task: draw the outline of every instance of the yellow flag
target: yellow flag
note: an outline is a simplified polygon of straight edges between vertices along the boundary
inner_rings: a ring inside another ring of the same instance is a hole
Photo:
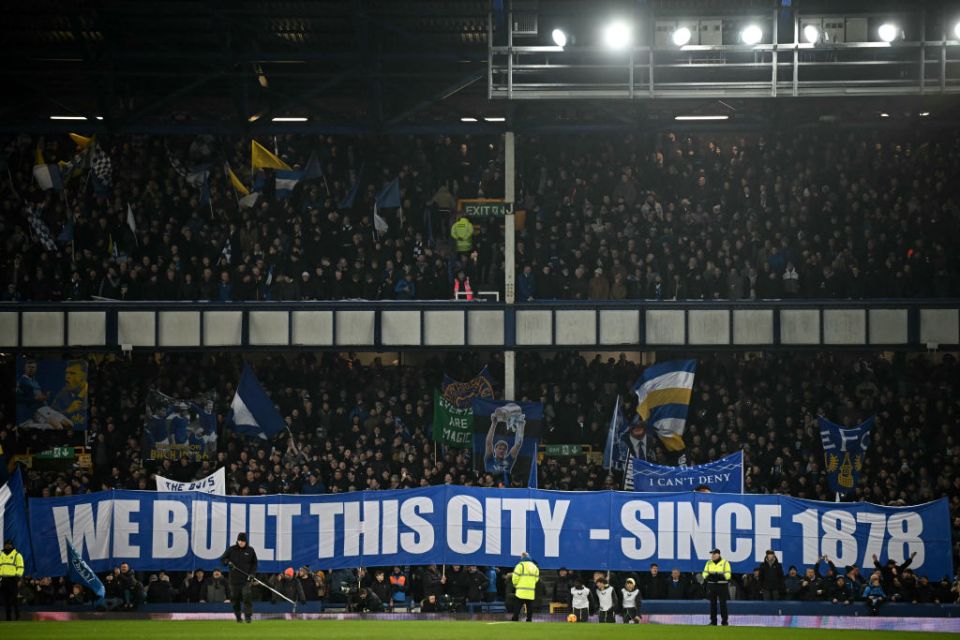
[[[291,167],[285,163],[278,157],[254,140],[251,144],[252,146],[251,164],[254,171],[260,168],[267,168],[285,170],[290,171]]]
[[[243,196],[249,195],[249,190],[236,175],[227,164],[225,168],[229,179],[234,189]]]
[[[42,165],[46,164],[43,157],[42,152],[38,145],[35,150],[35,165]]]
[[[73,133],[69,133],[69,137],[74,141],[77,146],[78,150],[84,150],[90,145],[93,140],[93,136],[89,137],[85,137],[79,134]]]

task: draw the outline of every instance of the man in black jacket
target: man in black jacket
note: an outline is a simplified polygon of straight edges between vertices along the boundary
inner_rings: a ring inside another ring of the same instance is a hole
[[[247,623],[252,623],[252,587],[253,577],[257,569],[258,562],[255,550],[247,544],[247,534],[242,532],[238,534],[236,544],[228,548],[221,558],[221,562],[231,569],[229,573],[230,597],[236,619],[238,623],[242,622],[241,615],[241,600],[243,605],[243,613]]]
[[[659,572],[659,568],[657,563],[651,564],[649,573],[643,577],[642,596],[644,600],[658,600],[666,598],[666,583],[665,576]]]
[[[782,567],[773,550],[767,550],[764,561],[759,568],[759,585],[761,589],[763,600],[778,600],[782,599],[785,591],[785,578]]]

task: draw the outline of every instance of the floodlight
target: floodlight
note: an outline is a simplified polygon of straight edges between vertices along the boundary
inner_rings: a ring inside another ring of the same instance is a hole
[[[555,44],[560,47],[565,47],[567,43],[568,39],[566,34],[562,29],[557,28],[552,31],[552,39]]]
[[[674,44],[681,47],[687,45],[690,41],[692,37],[692,34],[690,29],[686,27],[681,27],[673,32],[672,39]]]
[[[612,22],[605,27],[603,34],[603,40],[605,45],[612,50],[621,50],[626,48],[630,45],[632,38],[631,28],[626,22],[619,20]]]
[[[958,22],[954,27],[954,34],[957,39],[960,39],[960,22]]]
[[[889,43],[898,38],[900,31],[899,27],[893,23],[883,23],[878,29],[878,35],[882,41]]]
[[[812,25],[806,25],[803,30],[804,37],[807,42],[813,44],[817,43],[820,39],[820,30],[816,26],[811,24]]]
[[[756,45],[762,40],[763,34],[762,30],[757,24],[751,24],[742,30],[741,35],[741,39],[745,45]]]

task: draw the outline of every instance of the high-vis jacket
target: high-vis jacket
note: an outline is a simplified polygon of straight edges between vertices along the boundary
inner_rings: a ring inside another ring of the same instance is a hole
[[[457,253],[468,253],[472,248],[472,241],[474,230],[472,223],[465,217],[461,217],[451,226],[451,237],[455,240],[456,246]]]
[[[515,594],[518,599],[527,600],[534,600],[536,587],[539,577],[539,568],[531,561],[526,559],[521,561],[515,566],[512,577],[512,582],[515,588]]]
[[[22,556],[15,548],[8,553],[0,551],[0,578],[5,577],[22,577],[24,573],[24,564]]]
[[[729,562],[722,558],[718,561],[714,562],[711,560],[707,562],[702,573],[704,579],[709,581],[707,582],[726,584],[731,578],[731,570]],[[722,579],[718,580],[709,580],[710,574],[717,573],[722,574]]]

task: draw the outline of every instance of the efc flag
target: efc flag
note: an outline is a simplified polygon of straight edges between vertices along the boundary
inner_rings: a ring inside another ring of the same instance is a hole
[[[652,562],[686,571],[700,571],[716,546],[738,574],[751,571],[763,560],[766,549],[773,549],[784,565],[812,566],[825,554],[837,565],[871,566],[874,553],[882,564],[889,558],[900,562],[915,552],[912,570],[935,579],[952,574],[951,533],[948,499],[907,507],[885,507],[862,503],[825,503],[775,495],[737,495],[690,492],[647,494],[613,491],[576,492],[504,489],[444,485],[412,489],[313,495],[217,496],[194,492],[172,493],[118,490],[71,496],[29,499],[29,515],[38,575],[53,576],[66,574],[69,542],[83,555],[94,571],[108,571],[124,560],[140,571],[181,571],[211,567],[240,532],[245,532],[259,559],[259,572],[277,573],[290,566],[337,568],[439,564],[510,566],[524,550],[536,558],[541,569],[633,571]]]
[[[830,488],[841,495],[852,492],[859,479],[859,474],[863,466],[863,460],[869,444],[870,431],[875,422],[874,416],[854,428],[845,428],[830,421],[822,416],[817,416],[824,450],[824,463]]]
[[[644,492],[666,493],[686,490],[690,491],[701,485],[706,485],[713,493],[743,493],[743,453],[741,451],[709,463],[688,467],[663,466],[644,461],[636,458],[632,460],[633,484],[633,491]]]
[[[88,369],[86,360],[41,360],[20,356],[17,361],[16,404],[16,421],[19,428],[54,430],[69,429],[86,430],[88,425]]]
[[[638,397],[638,412],[643,420],[652,426],[667,449],[675,452],[685,450],[683,438],[686,419],[691,397],[696,367],[696,360],[684,360],[682,361],[670,361],[653,365],[645,369],[641,377],[634,385],[634,390]]]
[[[537,487],[537,449],[542,430],[543,410],[541,403],[520,403],[509,401],[489,401],[481,399],[473,399],[474,428],[473,435],[473,453],[475,470],[491,474],[496,482],[505,487],[518,486]]]
[[[35,566],[31,546],[31,539],[29,534],[26,509],[27,503],[20,469],[17,467],[4,485],[0,486],[0,532],[4,541],[11,540],[15,548],[23,557],[25,573],[32,574]]]
[[[227,421],[228,426],[238,433],[251,437],[258,437],[262,439],[272,438],[280,431],[285,428],[286,424],[263,389],[249,364],[245,363],[231,407],[231,411]]]
[[[67,577],[71,582],[84,585],[93,591],[99,599],[105,598],[105,587],[98,577],[77,551],[72,543],[67,542],[68,560],[68,568]]]
[[[185,457],[192,462],[199,462],[216,459],[217,449],[217,440],[216,417],[214,410],[216,394],[212,392],[193,399],[183,399],[171,397],[154,390],[148,393],[146,401],[146,422],[143,435],[144,441],[143,446],[147,452],[146,459],[151,460],[178,459]]]
[[[433,423],[433,441],[453,448],[470,448],[472,444],[473,424],[474,424],[472,409],[461,409],[452,404],[435,389],[434,396]]]

